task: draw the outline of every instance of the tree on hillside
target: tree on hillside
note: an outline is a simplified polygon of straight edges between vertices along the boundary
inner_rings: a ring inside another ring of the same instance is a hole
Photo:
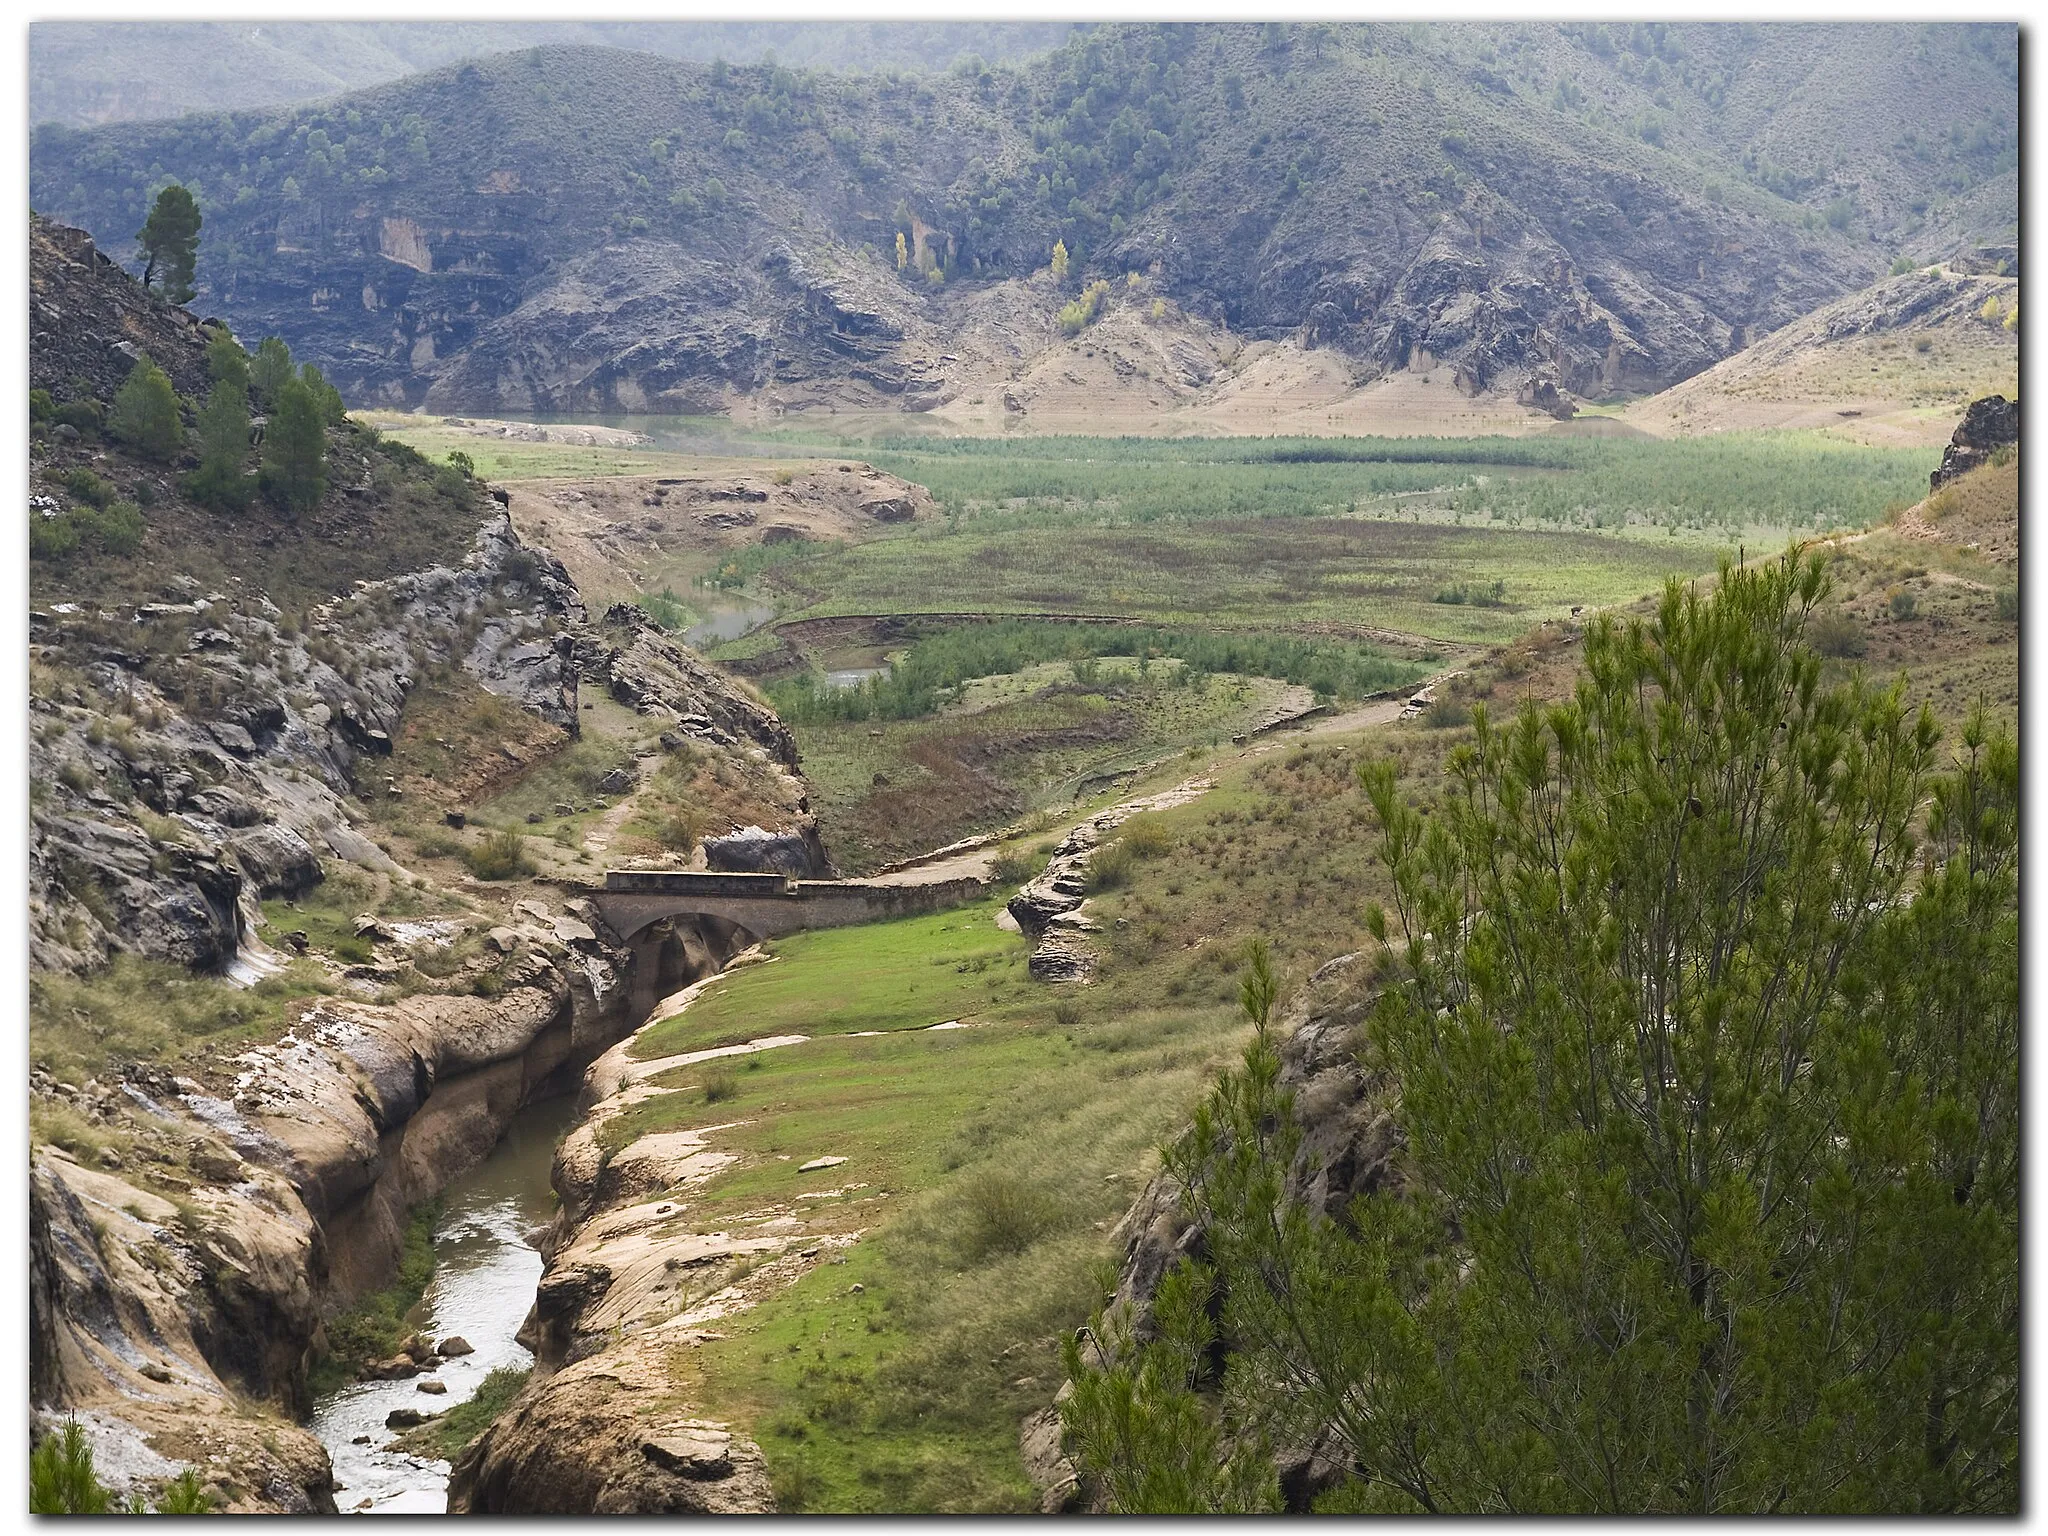
[[[908,251],[905,234],[899,230],[895,237],[895,250],[896,268],[900,272],[906,268],[908,261]]]
[[[270,336],[261,342],[251,365],[250,382],[255,402],[266,409],[272,406],[280,389],[294,376],[294,366],[288,346],[280,337]]]
[[[248,355],[225,326],[217,325],[208,333],[207,360],[209,378],[212,383],[232,382],[246,391],[250,386],[250,360]]]
[[[251,423],[246,390],[230,377],[215,383],[197,419],[200,454],[199,468],[183,482],[188,496],[222,513],[239,511],[247,507],[253,486],[245,471],[249,453]]]
[[[1206,1262],[1183,1264],[1159,1293],[1157,1338],[1140,1346],[1113,1316],[1100,1364],[1070,1347],[1069,1440],[1126,1508],[1225,1509],[1277,1494],[1265,1445],[1320,1443],[1344,1474],[1318,1508],[1418,1512],[1956,1512],[2018,1509],[2018,749],[1973,719],[1951,772],[1936,772],[1937,727],[1895,688],[1826,687],[1802,632],[1827,588],[1822,562],[1789,558],[1762,569],[1727,570],[1710,598],[1671,585],[1654,620],[1594,626],[1576,698],[1497,728],[1476,710],[1474,740],[1452,751],[1441,809],[1427,817],[1402,801],[1389,761],[1362,772],[1393,878],[1394,912],[1366,914],[1387,949],[1360,1059],[1399,1118],[1401,1189],[1360,1194],[1332,1216],[1313,1215],[1285,1190],[1302,1139],[1261,1009],[1244,1069],[1219,1084],[1168,1161],[1206,1225]],[[1216,1392],[1198,1391],[1219,1337],[1231,1359]]]
[[[177,395],[167,375],[145,354],[139,357],[115,396],[106,419],[106,430],[115,439],[143,457],[168,462],[182,448],[184,433]]]
[[[1063,239],[1056,242],[1051,254],[1051,271],[1056,281],[1063,282],[1068,274],[1070,262],[1068,251]]]
[[[142,281],[147,289],[162,272],[164,297],[179,305],[193,298],[197,250],[202,218],[192,193],[181,184],[172,183],[159,192],[138,239],[146,262]]]
[[[317,505],[326,492],[326,453],[325,428],[318,399],[302,379],[290,378],[277,390],[265,432],[260,477],[263,492],[289,511],[300,512]]]
[[[301,368],[301,379],[311,393],[320,412],[323,422],[329,425],[339,425],[346,419],[346,406],[338,390],[333,387],[315,365],[308,363]]]

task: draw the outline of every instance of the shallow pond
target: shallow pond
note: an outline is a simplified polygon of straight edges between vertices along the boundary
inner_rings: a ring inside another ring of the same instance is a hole
[[[757,604],[746,604],[732,607],[712,609],[707,616],[686,630],[683,638],[688,645],[699,647],[736,639],[775,617],[777,610],[772,606]]]
[[[474,1346],[474,1353],[449,1359],[413,1380],[359,1382],[340,1389],[317,1403],[311,1426],[330,1453],[337,1485],[336,1505],[345,1512],[425,1514],[445,1512],[448,1463],[388,1450],[400,1432],[385,1428],[386,1416],[397,1407],[441,1412],[471,1397],[486,1375],[496,1367],[528,1367],[533,1356],[514,1339],[532,1303],[544,1262],[533,1244],[555,1208],[549,1173],[555,1148],[575,1120],[572,1095],[532,1106],[519,1115],[490,1157],[448,1186],[435,1235],[437,1273],[409,1320],[435,1342],[457,1334]],[[419,1392],[417,1382],[437,1378],[449,1388],[443,1397]]]

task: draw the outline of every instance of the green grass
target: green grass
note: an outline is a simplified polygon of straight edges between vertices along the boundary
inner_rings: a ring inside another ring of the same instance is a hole
[[[117,955],[106,969],[85,978],[40,971],[30,977],[29,1063],[63,1082],[80,1083],[122,1061],[175,1062],[194,1050],[239,1045],[282,1027],[295,1001],[330,989],[316,972],[301,964],[245,990],[217,977],[131,955]]]
[[[1008,984],[1024,946],[993,927],[994,902],[902,922],[792,936],[773,944],[774,962],[734,972],[635,1046],[646,1057],[791,1031],[809,1042],[663,1073],[653,1086],[685,1090],[639,1102],[605,1127],[610,1147],[654,1131],[699,1127],[736,1162],[690,1193],[688,1224],[712,1232],[779,1203],[803,1210],[814,1230],[866,1233],[834,1261],[719,1326],[725,1336],[677,1358],[707,1409],[742,1425],[761,1443],[785,1511],[1028,1511],[1036,1506],[1019,1464],[1017,1428],[1058,1389],[1060,1341],[1086,1318],[1118,1253],[1108,1233],[1153,1167],[1153,1149],[1179,1129],[1200,1087],[1243,1038],[1234,998],[1245,938],[1266,932],[1289,984],[1360,941],[1360,908],[1382,885],[1352,774],[1361,748],[1345,743],[1307,745],[1227,767],[1217,790],[1190,805],[1143,818],[1124,836],[1133,854],[1124,882],[1092,907],[1104,919],[1097,983],[1084,990]],[[1405,726],[1396,738],[1420,780],[1455,735]],[[732,1096],[710,1103],[699,1089],[714,1071],[733,1079]],[[948,1017],[975,1018],[981,1027],[932,1033],[920,1027]],[[827,1172],[795,1172],[819,1155],[848,1158]],[[845,1192],[822,1202],[797,1197],[833,1188]]]
[[[1024,975],[1027,942],[994,927],[995,902],[987,901],[945,912],[879,924],[790,935],[768,944],[774,963],[742,969],[714,983],[688,1010],[649,1029],[636,1039],[631,1052],[643,1060],[778,1034],[835,1035],[870,1029],[909,1029],[950,1020],[1009,1017],[1037,994]]]
[[[1656,588],[1667,574],[1711,571],[1717,552],[1702,542],[1327,518],[1163,525],[982,530],[970,521],[958,534],[936,527],[839,550],[771,570],[764,580],[791,597],[791,617],[948,611],[1122,616],[1164,624],[1292,632],[1383,627],[1448,642],[1496,642],[1575,607],[1631,601]],[[1503,582],[1502,607],[1476,608],[1436,603],[1436,594],[1456,585],[1489,586]]]

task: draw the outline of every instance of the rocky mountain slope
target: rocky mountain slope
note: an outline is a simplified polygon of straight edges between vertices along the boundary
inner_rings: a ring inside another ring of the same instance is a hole
[[[1537,376],[1582,396],[1645,392],[1686,377],[1882,272],[1901,244],[1946,252],[1966,235],[2003,236],[2016,208],[2016,52],[2011,28],[1458,25],[1100,27],[1026,66],[905,79],[711,67],[604,49],[548,47],[466,63],[310,108],[37,133],[31,154],[34,201],[110,238],[137,227],[154,175],[195,185],[209,221],[200,267],[203,301],[248,334],[281,333],[360,400],[519,412],[978,406],[998,415],[1040,359],[1065,355],[1061,310],[1098,279],[1167,330],[1159,365],[1134,363],[1121,391],[1186,374],[1196,387],[1247,339],[1325,350],[1349,383],[1437,365],[1467,393],[1516,393]],[[1064,278],[1047,271],[1055,241],[1073,258]]]
[[[517,22],[114,22],[38,22],[30,30],[30,122],[84,125],[311,101],[469,58],[546,44],[590,44],[626,48],[676,58],[757,63],[770,55],[795,68],[944,70],[961,60],[1016,61],[1053,48],[1074,28],[1066,22]]]
[[[145,345],[181,385],[204,375],[197,326],[99,259],[82,233],[38,225],[31,240],[32,374],[62,389],[77,423],[39,421],[31,442],[31,515],[57,521],[120,496],[144,524],[133,548],[39,552],[31,567],[29,761],[31,1403],[38,1420],[77,1418],[94,1446],[97,1473],[125,1496],[195,1468],[218,1507],[254,1511],[333,1509],[327,1453],[296,1421],[335,1314],[389,1277],[410,1211],[490,1150],[521,1106],[559,1087],[632,1024],[656,980],[713,956],[661,934],[629,949],[585,902],[517,883],[422,874],[392,834],[394,745],[411,735],[416,694],[461,687],[490,702],[487,750],[573,751],[593,690],[741,786],[766,784],[763,817],[804,803],[789,734],[750,694],[629,614],[594,623],[562,565],[520,539],[485,487],[342,423],[327,432],[332,491],[296,520],[259,503],[229,518],[186,502],[175,471],[101,438],[90,411]]]
[[[2005,316],[2018,310],[2018,278],[1935,266],[1894,276],[1835,301],[1672,388],[1628,407],[1623,419],[1658,434],[1746,428],[1844,427],[1872,441],[1940,442],[1948,435],[1954,410],[1991,389],[2017,393],[2020,348],[2017,322],[2008,328]]]

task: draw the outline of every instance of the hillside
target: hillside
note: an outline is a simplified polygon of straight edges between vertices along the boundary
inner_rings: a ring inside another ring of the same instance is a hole
[[[1823,307],[1666,391],[1630,405],[1622,420],[1659,434],[1751,429],[1838,428],[1871,442],[1929,444],[1947,441],[1958,407],[1991,392],[2018,393],[2019,332],[2003,322],[2018,307],[2018,279],[1932,267],[1893,277]]]
[[[397,22],[80,22],[38,22],[29,29],[29,122],[78,126],[312,101],[474,57],[551,43],[609,45],[676,58],[760,63],[768,54],[793,67],[843,70],[944,69],[969,56],[996,62],[1019,60],[1057,46],[1073,28],[1066,22]]]
[[[1113,285],[1099,307],[1153,327],[1156,357],[1126,357],[1111,392],[1170,413],[1225,385],[1246,343],[1269,340],[1316,356],[1301,404],[1312,412],[1363,383],[1412,369],[1472,395],[1512,398],[1536,374],[1583,398],[1645,393],[1687,377],[1881,273],[1899,249],[2005,235],[2014,219],[2016,90],[2009,29],[1714,26],[1624,29],[1455,24],[1438,27],[1105,26],[1023,66],[897,79],[702,65],[603,49],[549,46],[446,68],[313,107],[34,135],[34,202],[111,239],[133,229],[158,177],[183,178],[208,210],[199,300],[249,334],[275,331],[328,370],[352,400],[469,411],[933,410],[1030,423],[1043,365],[1088,393],[1086,313],[1063,329],[1059,315],[1096,278]],[[1074,259],[1064,281],[1047,270],[1056,240]]]

